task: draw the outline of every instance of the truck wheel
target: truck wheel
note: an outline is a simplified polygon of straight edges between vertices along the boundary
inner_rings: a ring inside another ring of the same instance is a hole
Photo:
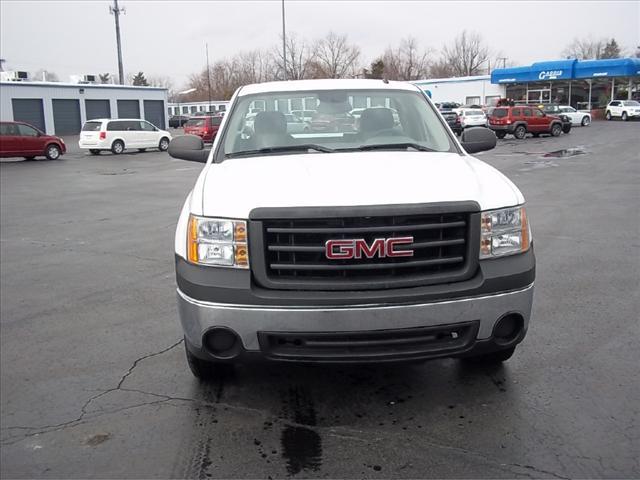
[[[227,376],[233,373],[235,365],[227,363],[221,363],[209,362],[201,359],[192,354],[188,349],[186,345],[186,338],[185,340],[185,349],[188,366],[194,376],[201,380],[212,380]]]
[[[527,129],[522,125],[520,125],[515,129],[513,134],[515,138],[521,140],[525,138],[527,133]]]
[[[506,133],[502,131],[496,131],[495,133],[497,138],[500,139],[504,139]]]
[[[48,145],[46,149],[45,154],[47,159],[52,160],[56,160],[60,158],[61,154],[60,148],[56,145]]]
[[[628,119],[627,112],[623,112],[621,118],[623,121],[627,121]]]
[[[98,149],[90,149],[90,154],[94,155],[98,155],[100,154],[100,150]]]
[[[562,132],[562,127],[561,125],[556,123],[556,124],[553,125],[551,129],[551,135],[555,137],[559,136]]]
[[[159,145],[159,147],[158,147],[161,152],[167,151],[170,143],[169,139],[165,137],[164,137],[160,140]]]
[[[562,126],[562,132],[566,134],[570,133],[572,127],[573,126],[569,123]]]
[[[117,155],[121,154],[124,150],[124,143],[119,140],[115,140],[112,145],[111,150],[113,154]]]
[[[590,118],[588,116],[584,116],[581,122],[581,125],[584,126],[589,126],[591,122],[590,123]]]
[[[607,111],[605,116],[606,120],[610,121],[612,117],[610,111]]]
[[[507,361],[513,356],[516,346],[509,348],[493,352],[487,354],[470,357],[469,359],[475,363],[492,364],[498,364]]]

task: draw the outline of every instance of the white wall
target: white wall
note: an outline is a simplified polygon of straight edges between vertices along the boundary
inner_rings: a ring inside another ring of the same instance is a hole
[[[480,104],[486,104],[486,97],[495,96],[505,97],[505,85],[491,84],[489,76],[479,76],[477,77],[464,77],[453,79],[438,79],[413,82],[423,90],[431,92],[431,98],[434,103],[447,102],[455,102],[465,105],[467,97],[480,97]]]
[[[138,100],[141,118],[145,118],[144,107],[144,100],[164,100],[165,127],[168,128],[167,101],[167,89],[98,85],[64,84],[29,82],[1,82],[0,87],[0,120],[9,121],[13,120],[12,98],[39,98],[43,100],[45,128],[47,134],[54,134],[54,124],[52,99],[76,99],[80,100],[89,99],[110,100],[111,117],[117,117],[117,100]],[[84,101],[80,101],[80,111],[81,123],[86,122],[86,111]]]

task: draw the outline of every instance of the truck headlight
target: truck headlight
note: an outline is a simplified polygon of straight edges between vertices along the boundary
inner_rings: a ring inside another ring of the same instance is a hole
[[[530,248],[531,234],[525,208],[521,206],[481,212],[481,232],[480,259],[486,259],[526,252]]]
[[[188,242],[187,249],[189,261],[196,264],[240,268],[249,268],[249,261],[247,239],[247,228],[246,221],[242,220],[211,218],[190,215],[188,226]]]

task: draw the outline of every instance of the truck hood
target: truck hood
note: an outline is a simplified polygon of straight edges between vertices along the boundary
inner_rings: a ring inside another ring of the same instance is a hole
[[[235,218],[248,218],[252,208],[263,207],[381,205],[463,201],[476,201],[483,210],[522,204],[524,199],[516,187],[503,175],[492,167],[472,157],[452,153],[379,151],[381,152],[320,153],[239,158],[225,161],[219,164],[209,164],[202,173],[192,196],[192,212],[208,216]]]

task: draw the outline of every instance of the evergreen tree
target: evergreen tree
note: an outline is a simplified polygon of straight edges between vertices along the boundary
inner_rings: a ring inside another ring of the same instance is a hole
[[[373,61],[370,66],[370,69],[365,69],[365,78],[376,79],[380,79],[384,78],[384,64],[383,59],[379,58],[379,59]]]
[[[133,77],[132,84],[135,86],[149,86],[149,84],[145,77],[143,72],[139,72]]]
[[[618,44],[613,37],[610,42],[607,42],[604,48],[601,58],[605,59],[618,58],[622,57],[621,50]]]

